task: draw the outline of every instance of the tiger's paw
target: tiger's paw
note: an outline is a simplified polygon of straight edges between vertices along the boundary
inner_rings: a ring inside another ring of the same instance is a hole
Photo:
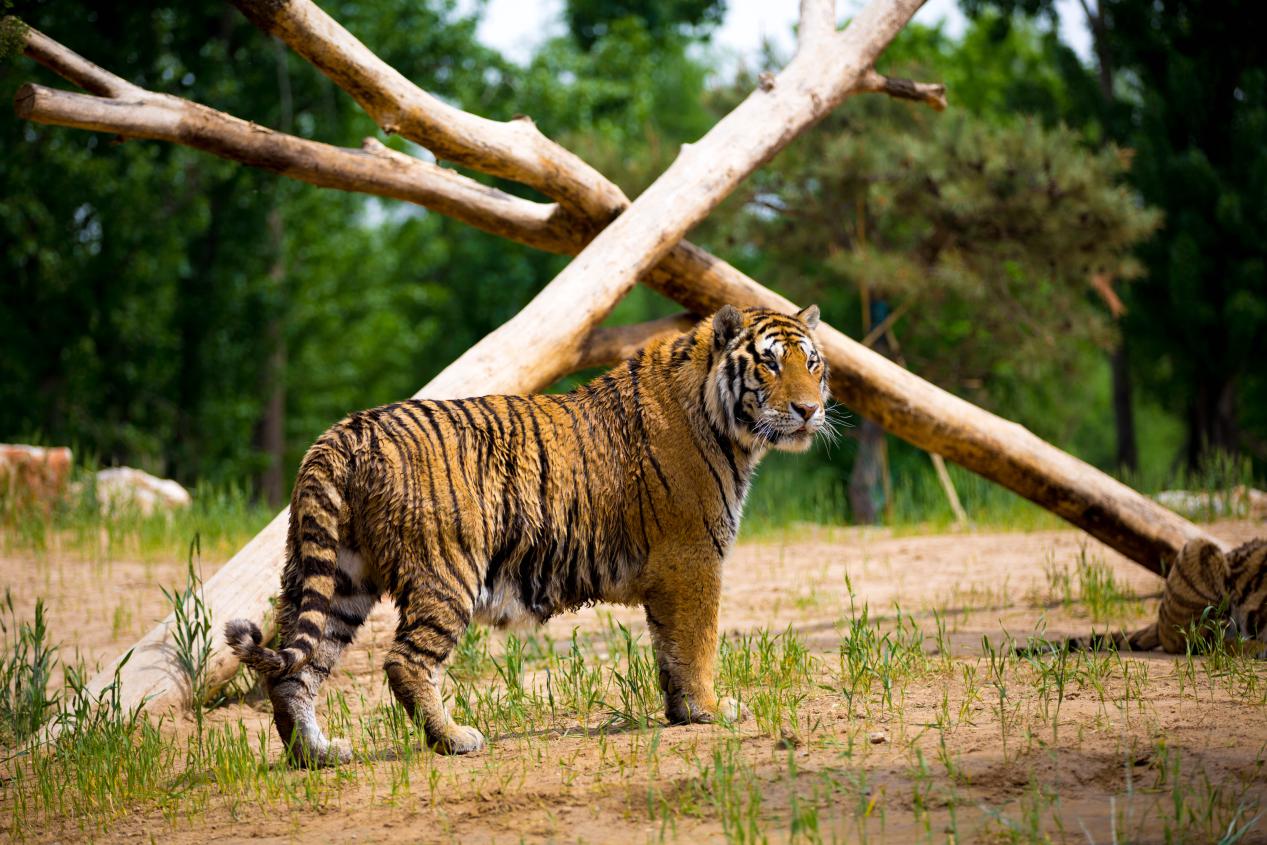
[[[291,764],[298,767],[311,769],[335,767],[349,763],[352,759],[352,750],[350,742],[343,738],[335,738],[325,743],[324,747],[312,749],[306,748],[293,748],[288,755]]]
[[[695,724],[731,724],[749,719],[752,715],[748,708],[733,698],[728,697],[721,699],[712,709],[698,706],[689,701],[684,701],[666,714],[670,724],[676,725]]]
[[[724,697],[719,701],[716,713],[718,719],[726,723],[737,723],[747,721],[753,718],[753,714],[748,707],[736,699],[729,697]]]
[[[485,738],[479,730],[470,726],[451,724],[443,736],[431,739],[430,744],[437,753],[448,755],[463,755],[477,752],[485,747]]]

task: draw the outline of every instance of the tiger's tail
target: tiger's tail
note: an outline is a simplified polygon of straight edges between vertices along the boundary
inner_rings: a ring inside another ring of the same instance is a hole
[[[239,619],[228,622],[225,628],[226,640],[233,653],[244,663],[265,677],[276,678],[295,673],[307,665],[324,634],[334,592],[337,567],[338,525],[349,472],[348,457],[336,442],[323,437],[308,452],[300,469],[292,498],[287,552],[288,557],[284,574],[281,627],[284,640],[279,651],[265,646],[260,628],[252,621]]]
[[[1154,623],[1134,631],[1120,631],[1104,633],[1093,633],[1088,636],[1071,638],[1064,642],[1069,651],[1133,651],[1137,652],[1154,650],[1161,646],[1158,623]]]
[[[1093,633],[1088,636],[1069,638],[1055,641],[1035,640],[1016,649],[1018,656],[1032,656],[1064,652],[1130,651],[1139,652],[1155,650],[1161,645],[1158,624],[1154,622],[1146,627],[1133,631],[1121,631],[1102,633]]]

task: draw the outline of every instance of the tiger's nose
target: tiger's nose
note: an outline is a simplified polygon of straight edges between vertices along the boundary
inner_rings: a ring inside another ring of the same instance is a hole
[[[811,419],[820,407],[816,404],[808,403],[802,403],[790,402],[790,407],[795,416],[797,413],[803,420],[807,421]]]

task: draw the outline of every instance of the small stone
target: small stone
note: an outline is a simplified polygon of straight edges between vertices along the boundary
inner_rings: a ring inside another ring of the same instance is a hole
[[[160,479],[141,470],[127,467],[116,467],[99,471],[96,475],[96,493],[99,504],[104,514],[126,507],[135,507],[142,515],[147,516],[157,511],[170,511],[188,507],[191,503],[191,496],[178,482],[168,479]]]
[[[799,748],[804,744],[801,738],[787,728],[782,728],[780,732],[780,737],[775,744],[776,748],[783,750],[791,750]]]
[[[873,731],[868,734],[868,739],[871,744],[882,744],[888,742],[888,738],[885,732],[881,731]]]

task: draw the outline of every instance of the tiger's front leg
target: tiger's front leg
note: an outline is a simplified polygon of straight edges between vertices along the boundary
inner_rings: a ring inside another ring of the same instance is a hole
[[[718,642],[718,615],[720,596],[720,561],[710,557],[703,564],[677,562],[657,572],[654,585],[646,597],[645,610],[659,669],[659,681],[665,700],[665,713],[670,724],[711,723],[719,719],[733,721],[742,717],[741,707],[730,698],[719,702],[714,692],[714,674]]]

